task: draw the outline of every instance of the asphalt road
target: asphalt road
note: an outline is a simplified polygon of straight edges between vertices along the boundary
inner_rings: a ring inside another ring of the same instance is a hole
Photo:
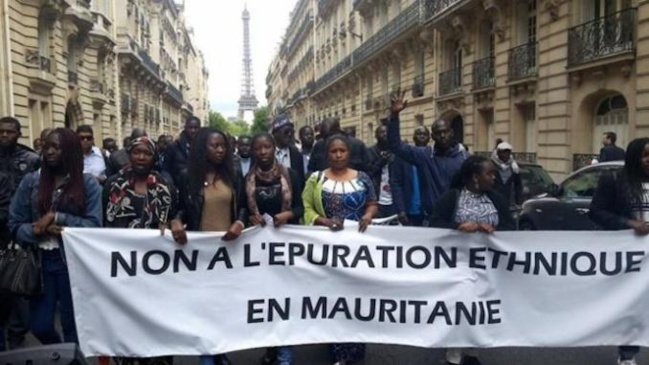
[[[592,347],[590,348],[563,348],[559,349],[539,348],[509,348],[483,349],[478,351],[478,356],[484,365],[616,365],[617,353],[617,347]],[[357,365],[445,365],[445,351],[441,349],[429,349],[401,346],[377,345],[368,345],[366,359]],[[295,347],[295,365],[331,365],[327,345],[310,345]],[[259,364],[259,360],[264,353],[264,349],[255,349],[228,354],[234,365],[254,365]],[[173,365],[198,365],[198,357],[177,357]],[[642,349],[640,355],[637,359],[639,364],[649,364],[649,351]],[[37,346],[37,340],[28,334],[27,346]],[[90,361],[90,365],[96,365],[96,361]]]
[[[597,348],[557,349],[504,348],[483,350],[478,351],[479,357],[484,365],[616,365],[617,349],[612,347],[598,347]],[[445,364],[445,351],[441,349],[424,349],[400,346],[368,345],[366,360],[360,364],[369,365],[436,365]],[[328,361],[328,351],[325,345],[299,347],[296,353],[296,364],[303,365],[319,365],[332,364]],[[258,360],[263,353],[263,350],[250,350],[229,355],[235,365],[242,364],[249,365],[258,364]],[[649,364],[649,357],[641,350],[641,355],[638,359],[640,364]],[[195,360],[191,358],[183,358],[179,363],[186,365],[195,365]]]
[[[617,348],[609,347],[598,347],[596,348],[560,349],[498,348],[500,349],[479,350],[479,357],[484,365],[616,365]],[[438,349],[425,349],[399,346],[369,345],[367,349],[367,356],[364,362],[359,363],[359,365],[440,365],[445,364],[444,350]],[[296,365],[330,365],[327,346],[320,345],[298,347],[296,351]],[[228,354],[234,365],[256,365],[263,354],[263,350],[258,349]],[[176,358],[175,365],[198,365],[198,359],[194,357],[186,357],[182,358]],[[649,358],[643,350],[638,360],[640,364],[649,364]]]

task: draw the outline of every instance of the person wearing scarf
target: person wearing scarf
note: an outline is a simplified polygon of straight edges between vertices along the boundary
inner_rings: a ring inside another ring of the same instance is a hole
[[[143,136],[133,140],[127,150],[129,157],[129,164],[115,175],[108,180],[104,190],[105,211],[105,227],[120,228],[156,229],[164,227],[168,224],[169,218],[174,216],[177,205],[177,195],[176,190],[172,183],[154,170],[157,151],[155,143],[149,137]]]
[[[275,155],[276,147],[273,137],[267,133],[260,133],[253,137],[251,144],[252,150],[253,164],[246,177],[246,191],[248,206],[250,213],[250,222],[254,225],[265,225],[264,215],[272,216],[274,226],[277,227],[287,223],[297,224],[303,213],[301,194],[302,187],[297,173],[291,169],[285,167],[278,162]],[[268,348],[260,362],[262,364],[292,365],[294,361],[292,347],[280,347],[278,348]]]
[[[504,197],[509,207],[519,207],[522,203],[522,184],[520,176],[520,169],[517,163],[512,156],[512,146],[506,142],[501,142],[493,152],[491,156],[492,161],[496,167],[496,178],[494,190]]]
[[[105,227],[112,228],[155,229],[161,229],[166,227],[170,217],[174,217],[177,206],[177,193],[174,185],[154,170],[157,153],[156,144],[148,137],[144,136],[133,139],[127,150],[129,158],[129,164],[115,175],[109,178],[104,187]],[[152,364],[173,364],[173,357],[163,357],[161,358],[142,359],[126,358],[121,359],[121,364],[134,364],[136,361],[143,365]],[[104,357],[99,360],[100,365],[110,362]]]

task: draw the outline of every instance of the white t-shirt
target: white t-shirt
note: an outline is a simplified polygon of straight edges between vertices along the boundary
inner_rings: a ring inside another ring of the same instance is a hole
[[[389,183],[389,171],[387,163],[382,169],[381,180],[379,187],[379,205],[392,205],[392,195]]]

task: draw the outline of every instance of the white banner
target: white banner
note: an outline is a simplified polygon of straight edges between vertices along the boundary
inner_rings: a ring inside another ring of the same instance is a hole
[[[347,342],[398,344],[426,347],[493,347],[510,346],[565,347],[611,345],[649,345],[649,267],[646,259],[647,240],[626,232],[503,232],[490,235],[421,228],[371,226],[363,235],[350,226],[339,233],[320,228],[291,226],[248,230],[234,243],[221,243],[219,234],[191,233],[187,246],[177,246],[168,235],[162,236],[155,230],[66,229],[63,234],[71,280],[76,319],[82,350],[86,355],[141,356],[216,354],[251,348],[318,343]]]

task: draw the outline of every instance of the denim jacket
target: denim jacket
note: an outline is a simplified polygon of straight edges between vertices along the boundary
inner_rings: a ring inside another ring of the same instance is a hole
[[[33,229],[33,224],[41,218],[39,207],[38,191],[40,179],[40,171],[36,171],[25,176],[18,188],[12,200],[9,215],[9,227],[13,238],[20,244],[24,246],[31,245],[38,245],[45,237],[39,237],[34,234]],[[88,174],[84,174],[84,182],[86,193],[86,206],[83,216],[71,214],[65,206],[58,207],[56,213],[56,221],[55,223],[63,227],[81,227],[92,228],[101,227],[103,218],[101,202],[101,188],[92,175]]]

